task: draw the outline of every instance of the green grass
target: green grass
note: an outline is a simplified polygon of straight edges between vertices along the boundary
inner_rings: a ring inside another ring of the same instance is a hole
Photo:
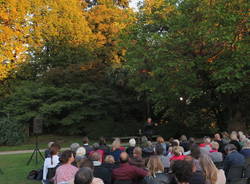
[[[38,137],[39,147],[40,149],[44,149],[47,148],[48,142],[54,141],[58,142],[61,146],[62,147],[69,147],[71,143],[77,142],[77,143],[81,144],[82,142],[82,137],[80,136],[67,136],[49,135],[43,135]],[[32,136],[28,138],[23,145],[13,146],[0,146],[0,151],[9,151],[26,150],[30,150],[34,149],[35,139],[35,138],[36,137]]]
[[[26,164],[28,159],[30,158],[31,154],[19,154],[17,155],[0,155],[0,169],[4,172],[2,176],[0,173],[0,183],[3,184],[38,184],[42,183],[39,181],[35,181],[27,180],[26,178],[30,170],[41,168],[42,164],[43,166],[43,161],[41,160],[40,159],[39,164],[35,165],[35,162],[34,158],[28,167]]]

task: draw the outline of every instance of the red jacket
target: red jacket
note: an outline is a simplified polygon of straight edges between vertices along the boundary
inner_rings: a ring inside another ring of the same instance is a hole
[[[113,170],[112,175],[113,180],[131,180],[135,183],[137,183],[138,179],[141,179],[148,175],[148,172],[143,169],[130,165],[127,163],[123,163],[119,165],[121,166],[120,167]]]

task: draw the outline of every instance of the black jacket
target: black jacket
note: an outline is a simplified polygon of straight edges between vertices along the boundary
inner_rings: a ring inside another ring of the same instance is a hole
[[[112,177],[111,174],[112,174],[109,169],[106,168],[102,166],[94,166],[94,177],[99,178],[103,180],[104,184],[111,184]]]
[[[158,173],[156,174],[154,175],[156,176],[146,176],[144,179],[143,184],[171,184],[173,179],[172,178],[169,174],[162,173]]]

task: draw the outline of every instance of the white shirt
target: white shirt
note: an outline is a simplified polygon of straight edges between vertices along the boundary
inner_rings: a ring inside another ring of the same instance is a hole
[[[55,168],[59,162],[59,158],[58,155],[53,155],[52,157],[52,161],[53,161],[51,165],[51,157],[45,159],[44,163],[43,174],[43,180],[46,180],[47,175],[48,171],[48,168]]]

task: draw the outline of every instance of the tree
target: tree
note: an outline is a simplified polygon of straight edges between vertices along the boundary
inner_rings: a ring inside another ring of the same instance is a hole
[[[159,116],[180,124],[185,127],[192,127],[195,123],[199,126],[225,128],[236,114],[239,110],[241,115],[247,112],[239,107],[246,107],[239,100],[241,95],[247,98],[249,91],[249,47],[246,45],[249,40],[249,28],[247,22],[249,18],[248,5],[247,1],[232,1],[228,2],[222,1],[200,1],[196,0],[174,1],[167,1],[159,0],[155,1],[147,0],[139,11],[137,24],[131,26],[129,35],[123,37],[127,46],[126,62],[123,67],[130,71],[130,85],[134,87],[138,92],[142,92],[146,90],[154,109],[155,114]],[[147,76],[146,80],[142,80],[141,71],[146,71]],[[240,119],[241,123],[244,124],[244,120]]]

